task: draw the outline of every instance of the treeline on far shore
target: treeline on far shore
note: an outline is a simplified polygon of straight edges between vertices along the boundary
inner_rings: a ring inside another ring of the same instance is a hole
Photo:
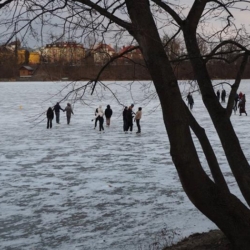
[[[68,65],[48,64],[29,65],[35,70],[32,76],[28,78],[21,78],[19,74],[19,67],[7,67],[3,64],[0,65],[0,81],[19,81],[23,80],[28,81],[46,81],[69,80],[75,81],[80,80],[87,81],[91,79],[95,79],[99,74],[98,80],[122,80],[152,80],[146,66],[142,63],[135,64],[121,65],[112,64],[108,66],[102,71],[104,65]],[[208,65],[208,72],[212,79],[233,79],[236,77],[240,64],[240,62],[232,64],[228,64],[219,61]],[[175,71],[176,75],[179,80],[194,80],[195,76],[193,72],[191,64],[187,61],[173,64],[172,65]],[[242,78],[246,79],[250,79],[250,62],[249,60]]]

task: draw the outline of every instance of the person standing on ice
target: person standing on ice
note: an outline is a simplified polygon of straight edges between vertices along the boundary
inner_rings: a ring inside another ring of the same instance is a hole
[[[102,129],[104,133],[104,127],[103,126],[104,120],[103,115],[104,117],[104,113],[102,109],[102,108],[101,104],[98,109],[97,117],[99,121],[99,130],[101,133]]]
[[[128,107],[125,106],[123,112],[123,130],[124,132],[128,130],[126,130],[127,128],[127,113]]]
[[[239,100],[241,100],[243,95],[243,93],[241,91],[239,94]]]
[[[218,101],[220,101],[220,90],[217,90],[216,96],[217,94]]]
[[[225,89],[223,89],[221,95],[221,102],[224,103],[225,103],[226,93]]]
[[[105,110],[106,124],[108,126],[110,126],[110,123],[111,117],[113,113],[112,108],[111,110],[110,105],[107,105],[107,108]]]
[[[49,107],[47,111],[47,115],[46,113],[47,117],[47,129],[52,128],[52,121],[54,117],[54,115],[53,111],[51,107]]]
[[[96,128],[97,124],[97,123],[99,120],[98,112],[98,108],[96,108],[95,113],[95,118],[90,121],[96,120],[95,121],[94,130]]]
[[[194,101],[191,93],[189,92],[186,99],[187,99],[189,108],[191,109],[189,110],[192,110],[194,103]]]
[[[127,114],[127,125],[126,132],[128,132],[130,130],[131,133],[133,130],[133,114],[134,114],[133,110],[134,104],[130,104],[132,105],[128,108],[127,112],[126,116]]]
[[[56,117],[56,123],[60,124],[60,111],[61,109],[64,113],[64,111],[61,107],[59,103],[60,102],[57,102],[53,109],[55,113]]]
[[[239,109],[240,117],[242,113],[245,113],[247,117],[247,113],[245,109],[245,105],[246,101],[245,94],[243,94],[241,99],[240,100],[238,105]]]
[[[67,103],[67,106],[65,108],[67,120],[67,124],[69,125],[70,124],[71,114],[74,114],[70,103]]]
[[[234,101],[234,105],[233,109],[235,114],[236,114],[238,101],[239,101],[239,96],[237,92],[236,93]]]
[[[136,133],[136,134],[140,134],[141,132],[140,120],[142,115],[142,110],[141,112],[142,108],[140,107],[139,106],[137,113],[136,111],[135,119],[134,119],[136,123],[138,130]]]

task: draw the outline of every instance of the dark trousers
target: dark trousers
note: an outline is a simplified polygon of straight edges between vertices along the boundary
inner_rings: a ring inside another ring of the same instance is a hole
[[[53,119],[49,118],[47,120],[47,129],[50,128],[52,128],[52,120]]]
[[[127,131],[127,120],[125,118],[123,121],[123,128],[124,132]]]
[[[235,114],[237,110],[237,108],[238,100],[236,101],[234,101],[234,107],[233,107]]]
[[[96,129],[97,123],[99,120],[99,115],[95,120],[95,125],[94,125]]]
[[[189,103],[189,107],[191,111],[193,107],[193,103]]]
[[[136,123],[138,130],[138,131],[136,132],[141,133],[140,119],[139,119],[135,121],[137,122]]]
[[[104,130],[103,124],[104,122],[104,118],[103,117],[99,117],[99,128],[100,132],[102,130]]]
[[[67,115],[67,124],[70,124],[71,115]]]
[[[56,119],[56,123],[59,123],[60,121],[60,113],[59,112],[55,112]]]
[[[129,129],[132,133],[133,129],[133,120],[128,120],[127,123],[127,127],[126,131],[129,131]]]

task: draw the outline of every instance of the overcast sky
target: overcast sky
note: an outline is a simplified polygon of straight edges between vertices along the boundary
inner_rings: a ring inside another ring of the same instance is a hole
[[[39,47],[43,45],[43,46],[50,42],[51,41],[50,37],[52,33],[55,37],[62,33],[61,32],[59,28],[54,28],[44,27],[43,30],[43,36],[39,35],[38,35],[39,41],[37,41],[30,35],[25,34],[27,35],[26,36],[22,44],[24,46],[28,46],[33,48],[35,47]],[[233,14],[237,25],[244,25],[246,29],[250,32],[250,17],[249,19],[250,14],[249,11],[238,11],[234,10]],[[188,13],[188,10],[194,1],[192,0],[183,0],[175,1],[177,0],[173,0],[170,2],[177,4],[178,4],[183,7],[188,7],[184,13],[184,14]],[[208,30],[214,30],[219,29],[223,26],[221,20],[217,19],[217,20],[213,22],[206,26],[207,31]],[[35,31],[39,34],[41,34],[41,25],[40,27],[37,23],[35,26],[34,24]],[[5,41],[7,36],[5,35],[1,35],[0,33],[0,43],[6,42]],[[131,39],[129,39],[124,37],[123,41],[125,43]],[[108,38],[106,43],[113,43],[113,41]],[[171,31],[173,34],[173,30],[169,29],[168,30],[169,34]],[[68,35],[63,38],[66,40],[68,39]],[[20,35],[16,36],[21,40],[21,36]],[[78,38],[78,42],[79,42],[83,43],[83,39],[81,42]],[[1,13],[0,21],[1,22],[2,15]],[[0,26],[0,30],[4,29]],[[245,2],[244,4],[243,2],[244,6],[246,6]],[[121,46],[126,44],[120,44]],[[160,12],[159,15],[161,15]],[[40,41],[43,40],[43,42]]]

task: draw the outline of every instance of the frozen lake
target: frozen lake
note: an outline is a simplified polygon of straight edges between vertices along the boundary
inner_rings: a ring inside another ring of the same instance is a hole
[[[133,83],[132,87],[128,82],[106,83],[116,94],[120,102],[126,105],[135,104],[134,111],[142,106],[143,116],[141,122],[142,136],[135,135],[136,125],[132,134],[123,134],[121,113],[123,108],[106,88],[105,90],[98,89],[92,97],[88,93],[82,102],[77,102],[74,106],[74,114],[70,125],[66,124],[65,113],[61,113],[61,124],[57,125],[54,118],[52,130],[46,128],[46,121],[44,112],[62,98],[73,86],[66,87],[62,93],[58,92],[66,86],[65,82],[9,82],[0,84],[0,96],[2,111],[0,122],[0,132],[1,136],[0,151],[0,249],[17,250],[23,249],[42,250],[53,249],[68,250],[107,249],[111,250],[130,249],[147,249],[150,244],[158,241],[164,244],[164,239],[174,235],[175,241],[196,232],[217,228],[193,206],[183,191],[169,154],[169,145],[158,100],[153,93],[153,87],[147,82]],[[205,129],[211,141],[230,187],[233,193],[239,194],[216,135],[202,103],[200,95],[195,91],[193,114]],[[249,144],[249,116],[241,116],[232,114],[232,120],[247,158],[250,159]],[[94,110],[101,104],[105,110],[108,103],[114,111],[110,128],[105,127],[105,134],[99,134],[93,127]],[[244,80],[239,90],[246,94],[246,109],[249,114],[248,96],[250,96],[250,80]],[[199,149],[202,164],[207,168],[204,156]],[[182,84],[185,96],[190,86]],[[68,101],[63,101],[60,105],[64,108]],[[228,86],[223,86],[230,92]]]

